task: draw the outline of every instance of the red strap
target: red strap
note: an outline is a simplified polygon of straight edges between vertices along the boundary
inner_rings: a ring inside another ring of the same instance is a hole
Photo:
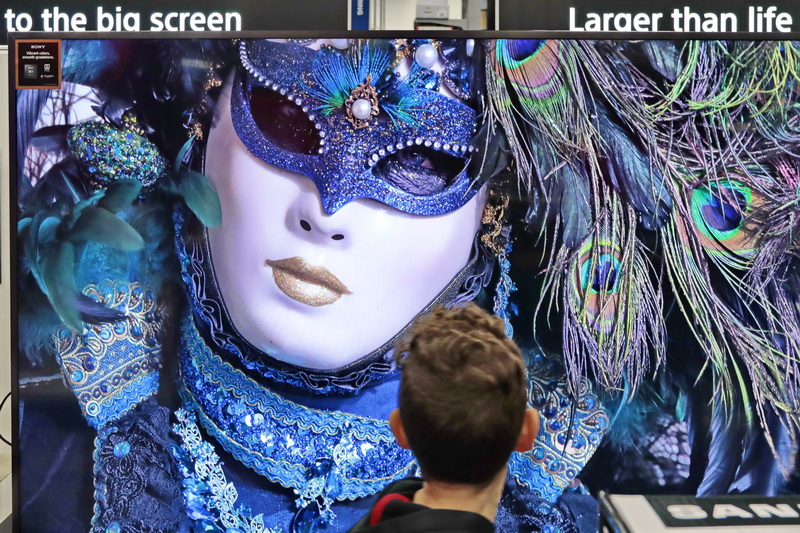
[[[380,523],[385,509],[389,502],[396,500],[408,502],[412,502],[409,498],[403,495],[394,493],[395,494],[389,494],[384,496],[377,501],[372,510],[369,523],[370,527],[374,526]]]

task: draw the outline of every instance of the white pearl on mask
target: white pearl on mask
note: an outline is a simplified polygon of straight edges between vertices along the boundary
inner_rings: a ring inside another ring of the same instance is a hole
[[[417,48],[414,56],[417,63],[425,68],[430,68],[434,66],[438,59],[438,52],[435,46],[428,44],[423,44]]]
[[[467,39],[466,42],[466,50],[467,56],[471,57],[473,55],[475,42],[474,39]]]
[[[331,39],[331,45],[336,48],[342,50],[347,49],[349,45],[349,40],[347,39]]]
[[[361,98],[354,101],[351,108],[353,116],[357,119],[361,120],[365,120],[371,116],[372,106],[370,101],[364,98]]]

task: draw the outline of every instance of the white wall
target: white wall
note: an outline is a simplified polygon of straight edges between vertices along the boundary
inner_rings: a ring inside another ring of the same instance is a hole
[[[385,11],[384,22],[385,27],[374,29],[397,30],[413,30],[416,13],[416,8],[417,0],[384,0],[384,7]],[[448,0],[450,11],[450,19],[458,19],[462,18],[462,0]]]

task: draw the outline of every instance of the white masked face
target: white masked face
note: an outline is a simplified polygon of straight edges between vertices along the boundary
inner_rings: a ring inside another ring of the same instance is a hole
[[[349,203],[332,215],[325,214],[315,184],[307,177],[266,164],[248,152],[234,131],[231,119],[228,89],[219,99],[220,121],[209,135],[205,169],[220,196],[222,212],[222,226],[208,230],[213,264],[225,305],[239,333],[254,346],[285,362],[314,369],[332,369],[344,366],[379,348],[410,322],[467,264],[481,217],[485,196],[481,193],[454,212],[439,216],[410,215],[372,200],[360,199]]]

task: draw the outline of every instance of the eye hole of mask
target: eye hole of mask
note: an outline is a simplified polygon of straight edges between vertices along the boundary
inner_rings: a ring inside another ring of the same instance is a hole
[[[279,149],[301,154],[316,155],[320,147],[321,138],[314,124],[298,105],[276,91],[262,87],[252,87],[250,94],[250,112],[255,123],[266,139]]]
[[[378,162],[373,169],[373,175],[410,194],[421,196],[434,194],[440,192],[450,185],[465,168],[465,160],[424,146],[412,146],[398,151],[385,157]]]

